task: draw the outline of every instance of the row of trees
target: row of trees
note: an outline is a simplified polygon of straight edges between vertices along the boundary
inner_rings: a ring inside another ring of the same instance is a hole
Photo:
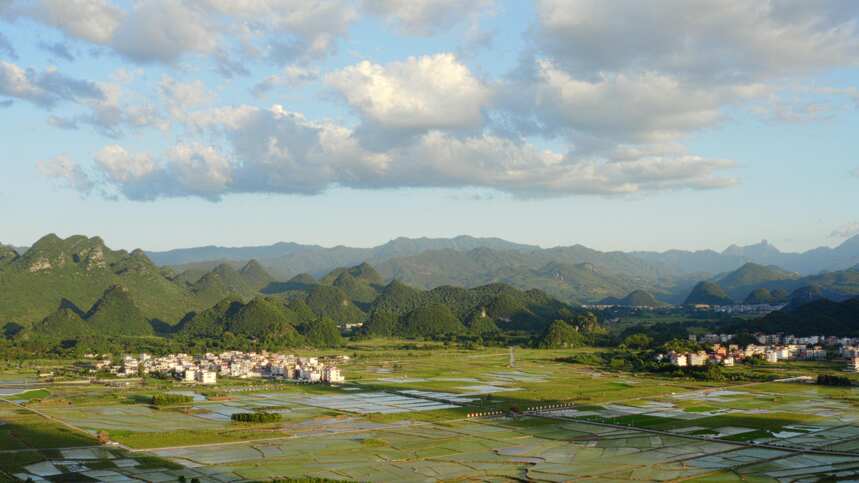
[[[282,415],[277,413],[259,412],[255,412],[251,413],[235,413],[231,415],[231,420],[235,422],[248,423],[271,423],[280,422],[282,419]]]

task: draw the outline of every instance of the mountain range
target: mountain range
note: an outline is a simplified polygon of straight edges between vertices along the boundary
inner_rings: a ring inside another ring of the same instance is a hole
[[[359,318],[355,310],[365,312],[378,295],[377,288],[394,279],[422,291],[447,286],[471,288],[500,283],[523,290],[538,289],[568,304],[595,303],[605,300],[633,304],[667,302],[677,304],[699,299],[689,294],[718,295],[718,300],[787,302],[791,293],[802,287],[816,287],[828,298],[838,301],[859,293],[859,267],[850,264],[859,254],[858,237],[832,249],[819,249],[801,254],[785,254],[766,243],[744,247],[730,247],[723,252],[603,252],[578,245],[545,249],[492,238],[411,239],[399,238],[375,248],[323,247],[283,243],[262,247],[231,248],[209,247],[150,253],[108,249],[99,237],[73,236],[64,240],[48,234],[23,253],[0,245],[0,324],[10,321],[26,324],[37,323],[58,309],[64,299],[81,308],[92,307],[110,286],[125,286],[146,318],[173,324],[188,312],[210,308],[230,294],[248,300],[261,295],[313,294],[309,302],[338,298],[330,293],[333,288],[348,295],[350,301],[337,315],[339,322]],[[826,266],[845,269],[808,273],[772,264],[752,263],[745,258],[778,259],[796,265],[797,260],[828,259]],[[707,271],[721,267],[730,267],[722,272]],[[373,281],[362,280],[370,271]]]
[[[756,288],[794,290],[799,282],[831,284],[835,281],[802,279],[813,276],[824,277],[823,272],[840,272],[859,264],[859,235],[834,248],[820,248],[800,253],[782,252],[767,242],[746,246],[733,245],[720,252],[671,250],[663,252],[603,252],[580,245],[546,248],[510,242],[496,238],[479,238],[461,236],[453,238],[399,238],[374,248],[331,247],[282,243],[268,246],[231,248],[214,246],[148,253],[156,263],[200,276],[220,264],[232,264],[238,268],[253,257],[276,278],[284,280],[301,273],[319,277],[338,267],[369,263],[387,280],[397,279],[414,286],[427,289],[445,285],[472,287],[490,283],[504,283],[524,289],[538,288],[569,303],[592,303],[608,298],[621,299],[637,289],[647,291],[663,302],[682,304],[698,281],[718,282],[733,300],[742,301]],[[785,273],[779,275],[750,273],[749,263]],[[736,279],[723,278],[737,270]]]
[[[182,338],[192,344],[204,339],[215,345],[224,340],[244,340],[263,348],[339,345],[341,328],[366,322],[368,334],[406,336],[443,336],[451,334],[495,335],[501,327],[515,331],[541,332],[553,319],[570,319],[581,311],[538,290],[522,291],[505,284],[489,284],[472,288],[447,286],[426,290],[396,281],[387,282],[377,270],[367,263],[337,268],[318,278],[302,273],[284,282],[276,280],[255,259],[237,265],[222,263],[203,273],[178,272],[168,267],[158,267],[141,251],[110,250],[99,237],[74,236],[64,239],[49,234],[38,241],[22,255],[7,247],[0,248],[0,322],[6,335],[36,344],[105,337]]]

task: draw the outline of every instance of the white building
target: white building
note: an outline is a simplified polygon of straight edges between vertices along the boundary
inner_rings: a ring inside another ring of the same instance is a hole
[[[196,380],[196,373],[197,371],[193,369],[186,369],[184,372],[184,376],[183,381],[186,382],[195,382]]]
[[[706,353],[698,352],[700,353],[690,353],[688,356],[688,362],[690,366],[702,366],[707,362],[708,357]]]
[[[670,356],[670,361],[672,365],[679,367],[686,367],[688,362],[685,354],[671,353]]]
[[[338,368],[333,366],[326,366],[323,372],[323,380],[330,384],[339,384],[345,382],[345,379]]]
[[[855,372],[853,373],[859,372],[859,357],[853,357],[849,359],[848,358],[846,369],[844,369],[848,372]]]
[[[196,382],[203,384],[217,384],[217,375],[215,372],[202,370],[196,372]]]

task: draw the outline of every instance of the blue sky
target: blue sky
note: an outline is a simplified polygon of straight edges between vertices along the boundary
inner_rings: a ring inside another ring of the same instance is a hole
[[[0,241],[24,246],[46,233],[101,235],[114,247],[159,249],[208,244],[249,245],[283,241],[368,247],[398,236],[493,236],[546,246],[581,244],[604,250],[722,249],[732,243],[750,244],[765,239],[786,251],[838,244],[859,230],[859,4],[848,0],[700,1],[663,0],[651,6],[635,1],[551,0],[532,2],[480,0],[188,0],[184,1],[0,0],[0,118],[5,140],[0,145],[0,205],[5,209]]]

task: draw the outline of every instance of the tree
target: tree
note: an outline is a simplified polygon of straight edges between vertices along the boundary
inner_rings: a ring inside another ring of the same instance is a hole
[[[340,330],[337,326],[334,321],[327,317],[320,317],[309,322],[305,327],[305,337],[308,343],[315,347],[338,347],[343,344],[343,340]]]
[[[578,330],[562,320],[557,320],[552,322],[543,334],[540,339],[538,346],[542,348],[552,349],[557,348],[568,348],[577,347],[583,345],[583,339]]]
[[[623,340],[622,344],[629,348],[634,349],[646,349],[650,347],[653,343],[653,339],[647,335],[642,333],[637,333],[628,336]]]

